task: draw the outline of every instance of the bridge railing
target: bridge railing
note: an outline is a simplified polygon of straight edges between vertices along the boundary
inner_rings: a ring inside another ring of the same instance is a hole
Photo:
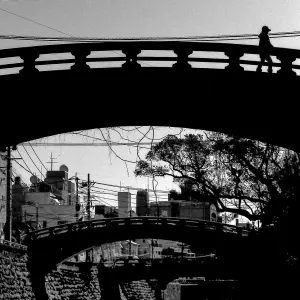
[[[195,219],[172,218],[166,217],[159,218],[155,217],[128,217],[126,218],[114,218],[100,219],[88,221],[69,223],[53,227],[50,227],[31,232],[28,234],[27,238],[30,238],[34,240],[51,236],[65,233],[69,232],[73,232],[106,227],[112,227],[119,228],[122,226],[128,226],[132,227],[137,226],[164,226],[173,227],[175,231],[177,227],[191,228],[195,228],[213,230],[219,231],[225,233],[238,234],[242,236],[247,236],[252,231],[250,230],[226,224]]]
[[[21,74],[39,74],[39,67],[46,66],[50,68],[54,65],[64,65],[66,70],[82,73],[91,71],[91,63],[99,63],[96,68],[103,68],[108,63],[123,62],[120,67],[130,69],[139,69],[143,65],[152,66],[144,62],[175,62],[171,66],[178,69],[189,69],[197,63],[207,63],[212,66],[215,64],[227,64],[224,69],[231,72],[241,72],[245,69],[240,65],[257,66],[259,62],[259,46],[234,44],[201,42],[189,42],[139,41],[131,41],[129,42],[116,42],[86,43],[66,44],[39,46],[9,49],[0,50],[0,69],[7,71],[14,69]],[[271,53],[279,62],[274,62],[273,66],[279,68],[277,74],[290,75],[296,75],[295,70],[300,70],[300,66],[293,63],[300,58],[300,50],[281,48],[273,48]],[[156,54],[168,53],[168,56],[144,56],[140,54],[149,51],[155,51]],[[49,59],[50,54],[55,57],[59,54],[71,55],[71,58]],[[203,57],[203,53],[208,53],[217,54],[221,57],[214,58]],[[243,60],[242,58],[248,55],[254,55],[257,60]],[[109,51],[119,56],[111,56],[107,55]],[[5,59],[10,59],[14,62],[9,63],[5,63]],[[44,56],[48,59],[38,60]]]

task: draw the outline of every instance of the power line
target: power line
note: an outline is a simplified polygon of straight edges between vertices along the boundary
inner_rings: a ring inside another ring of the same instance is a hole
[[[71,38],[61,37],[33,36],[6,35],[0,35],[0,39],[24,40],[28,40],[44,42],[85,42],[90,43],[88,42],[96,43],[94,42],[117,41],[180,41],[201,41],[234,40],[258,39],[258,34],[251,34],[229,35],[201,36],[184,36],[162,37],[137,37],[127,38],[123,37],[111,38],[82,37],[76,37],[55,29],[54,28],[49,28],[54,30],[69,36]],[[290,32],[284,32],[270,33],[269,36],[271,38],[300,37],[300,31],[292,31]],[[50,27],[47,26],[37,22],[38,24],[48,28]],[[33,20],[27,19],[31,22]],[[121,53],[116,53],[119,55]],[[111,51],[115,53],[117,52]]]
[[[106,143],[78,143],[58,142],[41,143],[35,142],[31,143],[27,142],[29,143],[23,143],[20,145],[25,146],[107,146],[108,148],[108,144]],[[147,145],[151,145],[151,144],[150,142],[143,142],[139,143],[139,142],[126,143],[114,142],[110,142],[110,145],[113,146],[130,146]],[[151,143],[154,144],[158,143],[156,142]]]
[[[32,162],[37,169],[39,173],[40,171],[41,176],[44,176],[45,177],[36,165],[34,161],[33,160],[24,146],[23,147],[24,149]]]
[[[17,150],[18,154],[19,154],[23,161],[28,170],[27,170],[23,167],[26,171],[33,175],[35,175],[33,173],[28,166],[20,153],[18,149]],[[16,162],[20,165],[17,161],[14,162]]]
[[[74,36],[57,29],[52,27],[33,20],[29,18],[23,16],[12,12],[7,10],[0,7],[0,10],[12,15],[16,16],[20,18],[36,24],[43,27],[50,29],[57,32],[61,33],[70,37],[74,40],[78,40],[78,38]],[[22,38],[26,40],[45,41],[54,41],[61,40],[61,38],[50,38],[50,40],[48,40],[49,38],[50,37],[45,37],[41,39],[35,37],[27,38]],[[125,56],[115,51],[110,50],[110,52],[114,53],[120,56]],[[1,37],[0,35],[0,39],[4,39],[6,35],[2,35]],[[12,38],[15,39],[22,39],[19,35],[19,38]],[[144,63],[143,64],[150,66],[152,65],[145,63]]]
[[[47,171],[48,171],[46,167],[44,166],[43,162],[42,162],[37,154],[32,146],[30,142],[28,142],[28,143],[37,157],[40,162],[45,169]]]
[[[136,188],[127,186],[115,185],[108,184],[92,181],[96,184],[115,187],[122,188],[124,188],[134,190],[143,190],[140,188]],[[157,190],[156,189],[155,192],[160,193],[169,193],[169,191]],[[154,192],[154,190],[147,190],[153,192]]]
[[[63,34],[74,38],[75,37],[71,35],[55,28],[49,26],[38,22],[31,19],[18,14],[12,12],[2,8],[0,8],[0,10],[10,14],[18,17],[28,21],[44,27],[52,30]]]

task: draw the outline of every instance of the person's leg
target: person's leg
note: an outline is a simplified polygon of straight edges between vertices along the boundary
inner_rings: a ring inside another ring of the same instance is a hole
[[[268,72],[271,73],[272,73],[272,64],[273,62],[271,57],[269,56],[267,57],[268,67]]]
[[[261,60],[259,64],[258,65],[257,70],[256,68],[256,72],[261,72],[262,71],[262,67],[263,63],[265,60],[266,59],[262,56],[260,56],[260,60]]]

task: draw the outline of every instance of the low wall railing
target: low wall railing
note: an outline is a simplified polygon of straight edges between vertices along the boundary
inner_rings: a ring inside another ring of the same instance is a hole
[[[256,233],[252,230],[243,228],[232,225],[195,219],[174,218],[164,217],[160,218],[156,217],[127,217],[125,218],[116,218],[100,219],[88,221],[69,223],[53,227],[49,227],[28,233],[27,239],[29,238],[32,240],[42,239],[47,237],[71,232],[75,232],[99,228],[120,228],[123,226],[133,226],[131,227],[140,226],[154,227],[161,226],[170,227],[175,229],[179,227],[183,228],[194,228],[208,230],[212,230],[230,234],[237,234],[243,236],[247,236],[250,234]]]
[[[259,46],[248,45],[206,42],[156,41],[138,41],[122,42],[117,41],[113,42],[81,43],[39,46],[19,48],[7,49],[0,50],[0,70],[9,70],[17,68],[21,68],[18,72],[21,74],[32,75],[40,73],[38,66],[47,66],[69,64],[73,65],[64,68],[82,74],[93,69],[88,63],[99,62],[102,68],[101,63],[114,62],[123,62],[121,68],[134,69],[138,69],[142,67],[143,62],[174,62],[171,67],[176,69],[188,69],[192,68],[191,63],[199,62],[213,64],[222,64],[226,63],[225,70],[232,72],[243,72],[244,68],[240,65],[256,66],[260,63],[259,54]],[[281,48],[272,48],[270,55],[277,58],[279,63],[275,62],[271,65],[280,69],[276,73],[287,76],[296,76],[295,70],[300,70],[300,65],[294,64],[296,60],[300,58],[300,50]],[[67,54],[71,54],[74,58],[37,60],[44,54],[48,55]],[[168,53],[174,56],[143,56],[143,51],[155,51],[157,54]],[[119,56],[115,57],[111,56],[100,57],[97,53],[103,53],[108,51],[113,52],[120,51]],[[221,54],[222,58],[209,58],[201,56],[205,52]],[[4,59],[17,59],[21,58],[24,62],[3,63]],[[255,55],[257,60],[243,60],[242,57],[248,54]],[[191,57],[192,54],[199,55]],[[92,53],[93,57],[89,57]]]
[[[2,245],[10,247],[15,249],[26,250],[27,250],[27,246],[13,242],[6,240],[1,240],[0,238],[0,246],[2,243]]]

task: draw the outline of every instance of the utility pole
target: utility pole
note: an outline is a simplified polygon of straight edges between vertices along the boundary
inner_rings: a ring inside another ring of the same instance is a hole
[[[132,242],[131,237],[130,235],[129,246],[129,255],[131,255],[131,248],[132,244],[131,246]],[[129,216],[132,217],[132,214],[131,203],[130,201],[129,210]],[[129,186],[127,187],[128,189],[128,201],[129,199]]]
[[[36,230],[38,230],[38,203],[36,203]]]
[[[7,183],[6,190],[6,221],[4,229],[5,239],[11,242],[12,234],[12,210],[11,179],[11,160],[16,159],[22,159],[20,158],[11,158],[11,150],[17,150],[15,149],[17,149],[16,145],[12,145],[12,149],[11,149],[11,145],[6,146],[0,149],[1,152],[7,152],[6,159],[7,159],[6,172],[6,185]]]
[[[79,208],[80,210],[79,202],[78,187],[78,178],[76,173],[75,177],[76,175],[75,179],[76,185],[76,201],[75,205],[76,215],[76,222],[78,222],[79,216]]]
[[[87,212],[87,218],[89,222],[91,220],[90,205],[90,174],[88,173],[87,189],[87,204],[86,208]],[[86,260],[87,262],[91,262],[93,257],[93,250],[87,250],[86,253]]]
[[[87,215],[89,221],[91,219],[90,208],[90,174],[88,174],[88,178],[87,189],[88,187],[87,196]]]
[[[7,148],[7,168],[6,172],[7,178],[7,191],[6,195],[7,199],[6,208],[6,226],[5,239],[11,242],[12,234],[12,208],[11,189],[11,151],[10,144]]]

